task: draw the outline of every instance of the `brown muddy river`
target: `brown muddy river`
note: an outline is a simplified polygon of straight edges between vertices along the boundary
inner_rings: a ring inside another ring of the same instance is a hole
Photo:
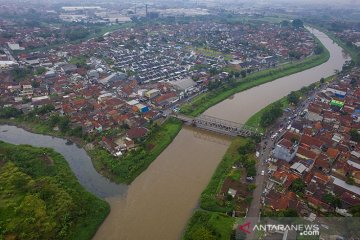
[[[98,174],[93,168],[90,159],[83,150],[72,145],[68,145],[66,141],[40,135],[27,133],[14,127],[8,126],[0,126],[0,139],[17,144],[31,144],[37,146],[52,147],[63,154],[82,185],[87,189],[97,195],[105,197],[111,205],[111,213],[99,229],[94,239],[99,240],[168,240],[179,239],[187,221],[196,207],[201,193],[209,181],[216,167],[221,160],[230,142],[229,138],[185,127],[163,153],[128,187],[111,183]],[[319,66],[248,90],[237,94],[231,98],[209,109],[205,114],[233,121],[243,123],[252,115],[270,103],[281,98],[290,92],[317,81],[322,77],[326,77],[334,74],[334,70],[341,68],[346,59],[342,52],[342,49],[335,44],[325,35],[314,29],[315,33],[330,52],[331,56],[329,61]]]
[[[164,152],[152,163],[150,167],[133,182],[129,187],[127,196],[108,199],[112,207],[111,213],[97,233],[94,239],[120,239],[135,240],[139,239],[162,240],[179,239],[188,219],[196,205],[202,191],[210,180],[211,176],[226,150],[229,142],[222,138],[218,138],[208,133],[198,134],[190,129],[184,128]],[[279,99],[292,91],[320,80],[320,78],[333,75],[335,69],[340,69],[347,59],[341,48],[325,35],[317,30],[312,30],[330,52],[331,56],[328,62],[316,67],[248,90],[237,94],[231,98],[209,109],[205,114],[225,119],[243,123],[251,116],[270,103]]]
[[[226,137],[221,137],[191,128],[183,128],[174,141],[156,160],[151,166],[133,182],[129,188],[126,196],[108,199],[112,209],[110,214],[98,231],[94,239],[165,239],[177,239],[180,235],[183,228],[192,211],[196,206],[200,194],[208,182],[213,172],[229,145],[230,139]]]
[[[119,239],[136,240],[140,239],[159,240],[179,239],[182,232],[193,210],[196,206],[201,193],[209,181],[216,167],[220,161],[227,148],[229,140],[207,133],[201,134],[185,127],[169,146],[150,166],[147,170],[143,173],[130,185],[126,196],[108,199],[112,207],[112,211],[97,233],[94,239]],[[242,123],[255,113],[270,103],[279,99],[292,91],[320,80],[321,77],[326,77],[334,74],[334,69],[340,69],[346,60],[343,50],[324,34],[316,30],[312,30],[330,52],[331,56],[328,62],[316,67],[248,90],[237,94],[231,98],[209,109],[205,114]]]

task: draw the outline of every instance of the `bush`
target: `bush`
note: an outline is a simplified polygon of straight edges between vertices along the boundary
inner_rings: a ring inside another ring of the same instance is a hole
[[[22,111],[12,107],[5,107],[0,109],[0,118],[5,118],[5,119],[20,117],[18,116],[22,115]]]

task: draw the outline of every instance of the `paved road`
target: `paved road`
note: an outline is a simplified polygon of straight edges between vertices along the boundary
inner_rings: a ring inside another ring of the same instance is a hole
[[[244,222],[244,223],[251,222],[251,226],[252,226],[256,223],[253,221],[258,221],[259,219],[261,205],[261,198],[264,186],[265,181],[266,182],[268,174],[267,171],[267,165],[265,161],[268,159],[271,154],[272,148],[274,141],[273,141],[267,137],[261,143],[261,149],[260,153],[259,160],[256,166],[257,171],[257,175],[255,179],[256,188],[253,193],[253,199],[251,204],[248,210],[247,216]],[[250,232],[252,233],[248,234],[246,239],[252,240],[255,239],[254,232]],[[264,175],[262,175],[262,171],[264,171]],[[265,144],[265,141],[267,141],[267,144]]]
[[[329,85],[325,84],[319,89],[310,93],[308,97],[299,104],[299,107],[291,112],[287,113],[275,124],[273,128],[268,131],[269,133],[264,138],[260,144],[261,149],[260,152],[259,160],[256,166],[257,172],[258,174],[255,179],[256,188],[253,193],[253,199],[248,211],[244,224],[250,222],[253,227],[260,219],[260,211],[262,204],[262,194],[265,188],[265,184],[268,177],[268,172],[266,160],[271,156],[271,152],[273,147],[277,140],[277,139],[281,138],[281,132],[276,139],[272,140],[271,141],[270,134],[279,130],[279,128],[285,127],[288,125],[289,117],[296,116],[295,120],[299,118],[300,113],[304,111],[304,109],[308,108],[309,103],[314,99],[316,93],[324,89]],[[251,232],[245,239],[250,240],[256,239],[255,233]],[[260,174],[264,170],[264,175]],[[292,123],[293,119],[289,121]],[[283,134],[285,131],[282,131]]]

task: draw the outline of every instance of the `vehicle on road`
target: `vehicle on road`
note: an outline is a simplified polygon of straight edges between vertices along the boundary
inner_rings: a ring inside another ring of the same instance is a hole
[[[261,172],[262,177],[263,176],[264,176],[265,173],[263,169]]]

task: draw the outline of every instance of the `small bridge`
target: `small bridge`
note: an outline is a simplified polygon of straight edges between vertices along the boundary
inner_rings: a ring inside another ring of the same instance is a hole
[[[254,128],[238,123],[218,118],[205,115],[201,115],[194,118],[186,116],[179,114],[173,114],[172,116],[180,120],[189,125],[214,132],[221,134],[232,136],[240,136],[247,137],[259,134],[257,130]]]

